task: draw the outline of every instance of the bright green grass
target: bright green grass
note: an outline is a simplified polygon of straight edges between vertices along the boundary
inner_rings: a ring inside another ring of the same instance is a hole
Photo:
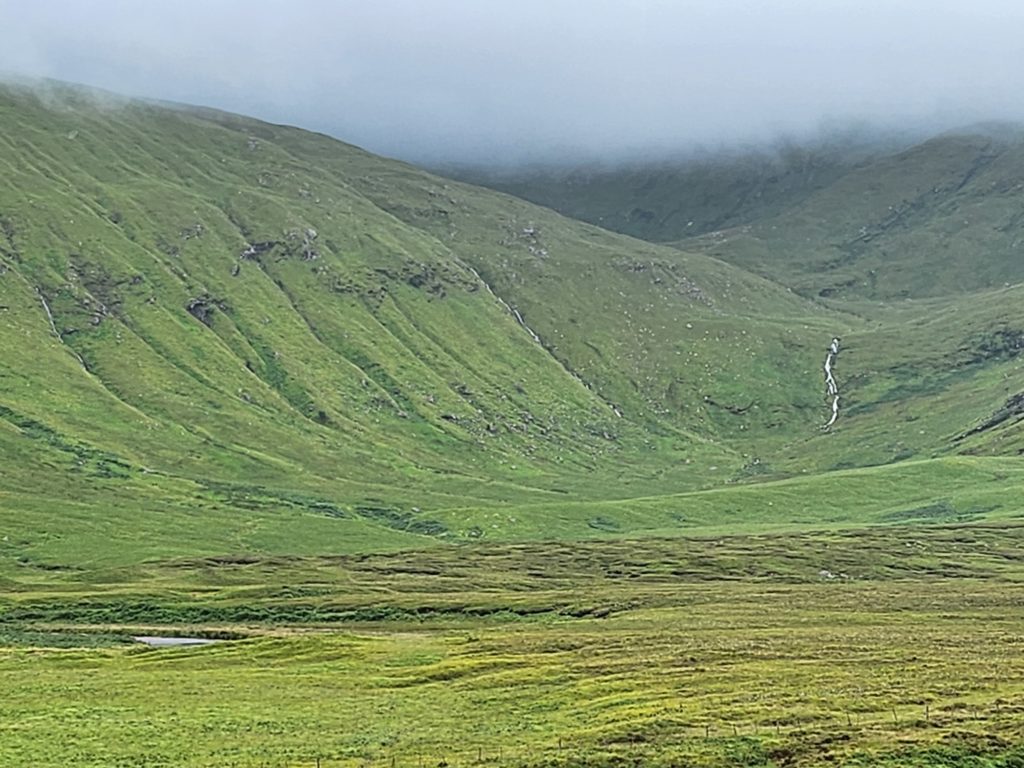
[[[563,764],[892,764],[1011,765],[1019,756],[1022,471],[1020,286],[900,304],[810,299],[722,260],[626,238],[496,193],[453,183],[314,134],[205,110],[103,100],[84,91],[54,85],[45,101],[18,87],[0,93],[0,572],[0,763],[54,765],[326,765]],[[773,248],[824,236],[821,201],[850,190],[851,171],[822,193],[799,187]],[[838,333],[843,412],[835,430],[821,431],[823,347]],[[974,284],[956,269],[930,275],[927,289],[977,287],[1015,276],[1014,255],[995,249]],[[235,638],[205,649],[155,651],[123,646],[124,637],[144,630]],[[688,244],[779,277],[742,238]],[[889,160],[887,200],[907,190],[906,163],[927,153]],[[843,227],[866,215],[874,200],[844,212]],[[807,253],[794,247],[793,275],[803,276]],[[503,302],[519,311],[541,340],[538,344]],[[944,179],[959,167],[955,156],[936,171]]]
[[[0,754],[11,764],[66,765],[308,765],[425,764],[587,764],[810,765],[829,763],[907,765],[1003,765],[1022,736],[1018,717],[1023,706],[1020,529],[997,526],[876,529],[839,534],[462,549],[340,559],[219,565],[194,561],[151,571],[150,579],[174,580],[198,602],[275,606],[280,617],[308,602],[391,607],[392,615],[282,629],[266,624],[163,627],[163,631],[239,630],[251,637],[196,649],[47,649],[52,623],[27,624],[0,657],[6,692],[0,704]]]
[[[931,495],[900,482],[904,470],[867,477],[853,498],[837,470],[962,453],[1013,455],[1020,450],[1019,413],[977,433],[1024,386],[1015,310],[1019,288],[897,307],[807,301],[779,285],[717,260],[619,236],[503,195],[441,179],[315,134],[219,113],[99,99],[87,92],[54,85],[48,101],[12,86],[0,94],[5,185],[0,196],[0,444],[5,460],[0,487],[0,568],[88,567],[191,554],[350,552],[472,537],[521,539],[812,525],[859,525],[901,508],[947,500],[963,515],[1010,506],[970,465],[938,464],[921,482]],[[835,333],[845,340],[837,371],[844,397],[840,423],[827,434],[820,368],[824,347]],[[821,482],[768,491],[764,503],[748,492],[687,496],[696,491],[821,473]],[[538,345],[471,267],[541,335]],[[241,257],[248,242],[269,244],[256,256]],[[767,507],[777,496],[791,512]]]
[[[133,477],[128,491],[119,484],[84,489],[74,477],[47,493],[8,493],[0,499],[10,513],[0,525],[0,574],[20,583],[43,583],[64,577],[87,582],[95,570],[153,560],[193,556],[316,555],[436,546],[446,548],[458,542],[608,538],[626,535],[683,536],[849,528],[896,523],[943,524],[990,519],[1019,519],[1024,513],[1024,464],[1017,458],[963,457],[842,471],[753,484],[731,483],[713,490],[671,495],[636,496],[637,488],[623,482],[615,500],[585,502],[562,501],[464,506],[439,496],[430,510],[390,517],[297,494],[281,495],[249,488],[208,488],[148,475]],[[374,523],[383,518],[388,528]]]

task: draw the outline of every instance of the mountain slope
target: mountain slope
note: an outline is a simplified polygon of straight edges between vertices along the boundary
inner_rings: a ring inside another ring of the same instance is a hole
[[[780,152],[715,157],[672,164],[650,164],[597,172],[580,169],[532,172],[509,178],[477,172],[465,175],[490,186],[518,194],[584,220],[656,242],[672,242],[684,250],[702,252],[748,268],[809,296],[864,297],[879,300],[936,296],[1014,284],[1024,279],[1021,209],[1024,192],[1019,180],[1024,166],[1024,130],[1014,125],[990,124],[948,133],[896,151],[892,142],[855,143],[843,138],[823,147],[789,147]]]
[[[5,503],[26,518],[39,507],[119,508],[157,517],[150,504],[177,509],[294,510],[301,515],[338,520],[331,547],[346,547],[369,528],[395,543],[445,533],[429,510],[470,504],[505,505],[565,496],[606,498],[623,482],[647,477],[648,489],[681,490],[711,483],[707,465],[740,466],[739,451],[684,413],[659,421],[633,375],[610,366],[590,369],[555,340],[566,330],[542,315],[546,295],[500,298],[506,287],[535,280],[557,290],[571,273],[592,270],[565,308],[582,314],[596,298],[626,313],[651,291],[653,266],[672,279],[657,298],[662,323],[692,318],[751,325],[750,316],[764,308],[801,315],[819,312],[773,284],[711,259],[643,245],[471,187],[444,190],[444,181],[323,137],[213,112],[111,100],[73,88],[54,86],[45,92],[5,87],[0,102],[4,186],[0,194],[0,321],[3,325],[0,379],[3,455],[14,457],[4,474]],[[587,343],[622,347],[612,360],[637,359],[636,339],[643,330],[611,319]],[[557,255],[545,260],[529,228],[539,229]]]
[[[493,170],[479,167],[454,167],[441,170],[445,175],[497,189],[605,228],[653,242],[667,242],[741,225],[772,216],[794,207],[862,165],[910,143],[907,137],[853,128],[806,144],[786,140],[773,146],[732,151],[704,152],[674,159],[624,161],[617,165]]]
[[[0,448],[7,460],[0,487],[6,517],[0,559],[16,570],[205,553],[338,551],[431,545],[457,538],[587,535],[690,528],[676,510],[684,493],[728,484],[968,451],[981,455],[1020,450],[1019,417],[1011,397],[1023,388],[1017,327],[1001,319],[1019,293],[1003,290],[947,322],[926,305],[884,316],[814,301],[723,260],[620,236],[508,196],[445,180],[316,134],[207,110],[126,101],[53,84],[46,89],[0,88],[0,233]],[[821,368],[824,348],[835,334],[851,341],[839,368],[846,403],[838,429],[824,432]],[[666,511],[652,517],[630,500],[664,497]]]
[[[1020,178],[1024,162],[1024,133],[1015,129],[944,135],[856,170],[787,211],[744,228],[705,236],[700,242],[686,241],[681,247],[713,253],[786,282],[802,293],[881,299],[935,296],[1018,283],[1024,280],[1024,262],[1020,252],[1024,239],[1020,211],[1024,196]]]

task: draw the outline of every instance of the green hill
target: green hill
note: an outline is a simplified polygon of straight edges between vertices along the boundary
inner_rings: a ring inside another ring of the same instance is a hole
[[[1024,279],[1024,261],[1020,257],[1021,170],[1024,165],[1024,132],[1016,125],[991,123],[948,133],[902,149],[893,137],[887,140],[838,135],[831,142],[693,159],[599,170],[586,169],[538,170],[510,175],[465,170],[459,175],[521,196],[583,220],[644,239],[712,255],[781,282],[805,295],[881,299],[938,296],[1017,283]]]
[[[669,242],[746,224],[782,213],[832,185],[851,172],[915,143],[914,134],[853,125],[804,140],[784,139],[758,146],[696,151],[675,156],[639,158],[577,166],[531,166],[507,169],[453,165],[442,169],[442,174],[497,189],[554,209],[572,217],[651,242]]]
[[[10,563],[46,539],[66,539],[71,556],[73,520],[80,517],[136,552],[183,551],[197,538],[223,549],[308,546],[348,549],[374,544],[405,546],[446,532],[430,515],[436,509],[627,495],[624,485],[643,479],[645,491],[694,489],[710,482],[704,467],[740,467],[739,451],[687,416],[661,420],[638,381],[643,369],[593,368],[572,354],[578,347],[622,364],[637,357],[654,300],[659,323],[690,321],[753,327],[752,316],[768,311],[779,315],[778,338],[786,315],[821,320],[821,311],[768,282],[715,260],[656,248],[575,223],[504,196],[453,184],[321,136],[210,111],[128,102],[54,84],[43,93],[6,86],[0,107],[3,130],[2,251],[2,398],[5,505],[13,512],[4,554]],[[539,316],[554,293],[563,299],[557,319]],[[560,338],[576,323],[595,333],[580,340]],[[795,363],[763,359],[772,374]],[[653,294],[652,267],[668,278]],[[617,314],[594,324],[596,306]],[[513,292],[511,287],[541,287],[539,294]]]
[[[681,247],[729,257],[730,261],[778,278],[805,294],[883,299],[938,296],[1019,283],[1024,279],[1024,261],[1020,253],[1022,231],[1019,213],[1024,192],[1019,180],[1024,161],[1024,135],[1017,127],[948,134],[862,167],[786,211],[745,228],[703,236],[699,243],[686,241]]]
[[[630,502],[733,484],[960,453],[1005,454],[1020,450],[1021,326],[1007,319],[1020,290],[1004,289],[942,311],[927,302],[881,311],[813,302],[764,277],[698,251],[742,259],[716,239],[692,241],[692,252],[627,238],[499,193],[449,181],[316,134],[203,109],[127,101],[52,83],[43,90],[6,85],[0,93],[4,184],[0,192],[0,416],[5,524],[2,562],[54,565],[234,551],[314,552],[428,545],[454,538],[580,536],[669,528],[670,516],[651,519]],[[826,432],[821,370],[825,347],[835,334],[845,339],[839,370],[846,398],[839,428]],[[799,205],[806,208],[826,194],[804,187]],[[825,191],[835,191],[865,170],[850,170]]]

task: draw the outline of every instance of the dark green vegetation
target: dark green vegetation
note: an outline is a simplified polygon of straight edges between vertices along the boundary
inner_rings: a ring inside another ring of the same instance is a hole
[[[0,670],[0,756],[6,764],[80,765],[324,765],[554,764],[889,764],[1012,765],[1021,760],[1021,516],[1024,511],[1024,315],[1015,235],[1020,142],[1012,130],[937,139],[901,153],[869,147],[793,151],[783,158],[663,173],[646,193],[641,177],[575,196],[572,211],[648,193],[700,207],[647,218],[629,233],[676,242],[684,218],[697,235],[671,244],[638,241],[495,192],[447,180],[312,133],[212,111],[132,102],[52,83],[44,88],[0,87]],[[831,337],[839,336],[840,421],[827,432],[821,366]],[[215,635],[222,644],[179,650],[124,645],[141,632]]]
[[[852,142],[826,143],[810,148],[790,146],[732,157],[712,157],[673,164],[637,165],[617,169],[552,171],[504,175],[465,171],[459,175],[517,194],[566,213],[633,236],[715,256],[780,281],[809,296],[885,299],[936,296],[1019,283],[1024,277],[1021,171],[1024,166],[1024,131],[1017,125],[978,125],[898,150],[889,143]]]
[[[500,170],[468,166],[455,166],[443,169],[444,174],[500,190],[559,211],[571,217],[652,242],[669,242],[749,223],[781,213],[831,185],[859,165],[913,143],[910,138],[853,130],[808,143],[781,142],[770,148],[698,153],[675,159],[621,161],[617,164],[557,168],[533,167]]]

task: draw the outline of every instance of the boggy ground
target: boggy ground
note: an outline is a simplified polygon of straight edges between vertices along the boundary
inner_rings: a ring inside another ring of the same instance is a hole
[[[67,582],[16,593],[4,605],[0,657],[0,762],[9,765],[67,766],[313,766],[492,765],[1016,765],[1024,756],[1024,591],[1021,542],[1024,526],[990,524],[898,527],[832,533],[767,535],[693,539],[480,545],[418,552],[336,557],[169,561],[106,574],[106,591],[81,597]],[[122,642],[140,630],[207,634],[229,639],[203,648],[151,649]]]

